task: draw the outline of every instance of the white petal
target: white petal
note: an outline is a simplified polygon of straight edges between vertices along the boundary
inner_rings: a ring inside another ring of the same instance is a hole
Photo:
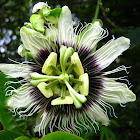
[[[30,88],[26,86],[27,87],[20,87],[20,88],[16,90],[16,89],[13,90],[14,94],[8,98],[7,102],[7,106],[11,108],[21,108],[19,107],[25,108],[26,107],[27,108],[33,101],[32,97],[30,95],[31,89]]]
[[[0,64],[0,72],[1,70],[4,74],[9,75],[6,77],[10,78],[14,78],[21,77],[25,78],[26,76],[26,78],[30,76],[29,75],[31,68],[29,65],[23,64]]]
[[[45,110],[45,108],[41,111],[40,111],[36,119],[36,125],[34,129],[34,132],[39,132],[39,134],[42,133],[40,134],[45,135],[45,130],[46,126],[49,126],[51,133],[52,131],[52,130],[55,124],[53,124],[54,117],[56,122],[58,115],[55,115],[54,111],[55,111],[54,109],[52,113],[52,110],[48,111]]]
[[[91,114],[94,118],[96,120],[100,122],[104,125],[107,126],[109,124],[109,120],[107,114],[106,113],[98,104],[94,103],[94,105],[90,107],[89,108],[88,113],[91,117]]]
[[[111,78],[104,78],[103,83],[104,86],[103,89],[99,90],[101,93],[98,97],[99,98],[105,101],[105,102],[112,103],[123,103],[132,102],[136,100],[136,96],[135,95],[125,84],[118,82],[115,81],[110,79]]]
[[[38,32],[32,29],[30,29],[26,27],[22,27],[20,31],[21,38],[23,43],[27,50],[31,50],[30,51],[34,57],[35,57],[37,53],[41,50],[47,49],[50,50],[50,42],[49,44],[48,40],[45,36]]]
[[[49,25],[48,24],[49,28],[46,28],[45,32],[45,36],[51,40],[55,42],[58,40],[58,29],[53,26]]]
[[[130,40],[129,39],[124,37],[121,37],[115,40],[113,39],[108,43],[95,52],[93,55],[95,55],[96,60],[97,60],[96,64],[99,66],[99,70],[101,70],[105,68],[111,64],[116,58],[129,48],[130,44]]]
[[[48,116],[45,114],[45,108],[41,110],[38,114],[36,118],[36,122],[34,130],[34,132],[37,132],[41,130],[39,130],[40,126],[40,125],[43,120],[42,120],[44,117],[44,115]]]
[[[72,43],[73,39],[73,34],[75,33],[73,33],[72,18],[71,12],[67,6],[63,6],[65,7],[62,7],[62,10],[60,14],[58,25],[59,33],[58,35],[60,44],[62,44],[64,42],[68,44]]]
[[[92,24],[87,24],[85,29],[81,32],[80,37],[79,44],[78,42],[79,47],[84,46],[86,46],[93,49],[97,43],[101,38],[104,38],[100,36],[103,35],[104,30],[105,31],[101,26],[99,21],[96,21]]]

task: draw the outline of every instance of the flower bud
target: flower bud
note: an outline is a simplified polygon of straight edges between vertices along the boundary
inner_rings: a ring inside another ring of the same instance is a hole
[[[47,7],[49,7],[47,3],[42,2],[38,2],[38,3],[34,5],[32,12],[32,13],[36,13],[37,12],[41,9]]]

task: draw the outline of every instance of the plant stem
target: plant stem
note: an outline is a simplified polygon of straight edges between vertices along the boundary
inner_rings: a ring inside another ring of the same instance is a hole
[[[101,0],[98,0],[97,2],[96,11],[95,9],[94,19],[98,19],[98,16],[100,8]]]

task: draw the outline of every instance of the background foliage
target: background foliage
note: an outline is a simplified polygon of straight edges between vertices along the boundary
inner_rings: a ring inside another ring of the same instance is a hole
[[[102,20],[104,24],[103,27],[109,29],[110,35],[99,44],[100,46],[104,42],[108,41],[114,35],[116,38],[123,35],[131,39],[131,48],[125,52],[123,56],[119,57],[108,69],[112,69],[119,65],[132,66],[129,73],[128,78],[133,86],[131,88],[136,95],[138,99],[133,103],[128,103],[125,108],[121,108],[120,105],[113,105],[115,109],[116,114],[118,117],[117,119],[112,116],[110,126],[107,127],[101,126],[100,131],[95,134],[94,130],[88,133],[83,131],[81,136],[85,139],[104,140],[129,140],[138,139],[140,135],[140,125],[139,120],[140,116],[140,112],[139,108],[140,104],[140,68],[140,59],[139,55],[140,51],[140,25],[138,21],[140,14],[140,0],[107,0],[103,0],[101,6],[98,18]],[[29,16],[30,18],[32,8],[35,3],[40,2],[37,0],[19,0],[21,1],[13,0],[0,0],[0,22],[1,20],[0,29],[0,63],[6,62],[8,63],[10,62],[8,58],[18,61],[22,61],[20,57],[17,53],[17,49],[21,42],[19,35],[19,28],[23,26],[24,22],[29,21]],[[28,134],[23,122],[18,118],[10,119],[12,114],[8,114],[8,110],[4,106],[5,97],[3,92],[4,90],[3,86],[4,82],[4,75],[1,74],[0,94],[0,98],[4,100],[0,102],[1,109],[0,112],[0,121],[3,125],[0,124],[1,136],[1,140],[6,136],[6,138],[11,140],[26,133]],[[93,20],[94,14],[96,8],[97,0],[62,0],[47,0],[48,4],[53,8],[57,7],[61,7],[65,5],[69,6],[73,14],[73,18],[76,24],[79,19],[82,23],[86,22],[90,22]],[[21,132],[19,128],[19,126],[13,125],[13,122],[20,124]],[[7,116],[6,120],[3,119]]]

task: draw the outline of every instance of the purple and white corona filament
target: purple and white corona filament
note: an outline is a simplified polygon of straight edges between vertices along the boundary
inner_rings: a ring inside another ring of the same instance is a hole
[[[106,75],[125,70],[127,73],[127,69],[125,66],[121,66],[111,71],[103,72],[104,69],[108,66],[120,55],[130,47],[130,39],[123,37],[116,39],[114,37],[108,42],[96,51],[97,43],[108,35],[108,32],[101,27],[101,23],[99,21],[95,21],[89,24],[83,25],[80,23],[75,28],[73,24],[71,12],[67,6],[60,8],[51,9],[46,3],[40,2],[35,5],[33,9],[33,14],[30,19],[30,22],[21,28],[20,33],[23,44],[19,46],[18,53],[23,57],[28,58],[23,63],[11,64],[0,64],[0,70],[6,74],[10,78],[21,78],[17,83],[21,84],[21,88],[15,89],[14,87],[8,86],[6,94],[10,96],[7,101],[7,105],[13,111],[22,117],[27,116],[31,116],[37,112],[38,114],[34,131],[45,135],[46,126],[48,126],[51,132],[52,132],[54,128],[63,131],[80,134],[81,128],[90,129],[89,124],[97,125],[97,121],[101,122],[104,126],[109,124],[108,112],[106,108],[111,108],[114,114],[113,107],[108,103],[118,103],[120,104],[135,101],[136,98],[134,93],[128,88],[126,84],[120,82],[116,82],[116,80],[121,80],[121,78],[107,78]],[[13,83],[10,80],[7,84]]]

